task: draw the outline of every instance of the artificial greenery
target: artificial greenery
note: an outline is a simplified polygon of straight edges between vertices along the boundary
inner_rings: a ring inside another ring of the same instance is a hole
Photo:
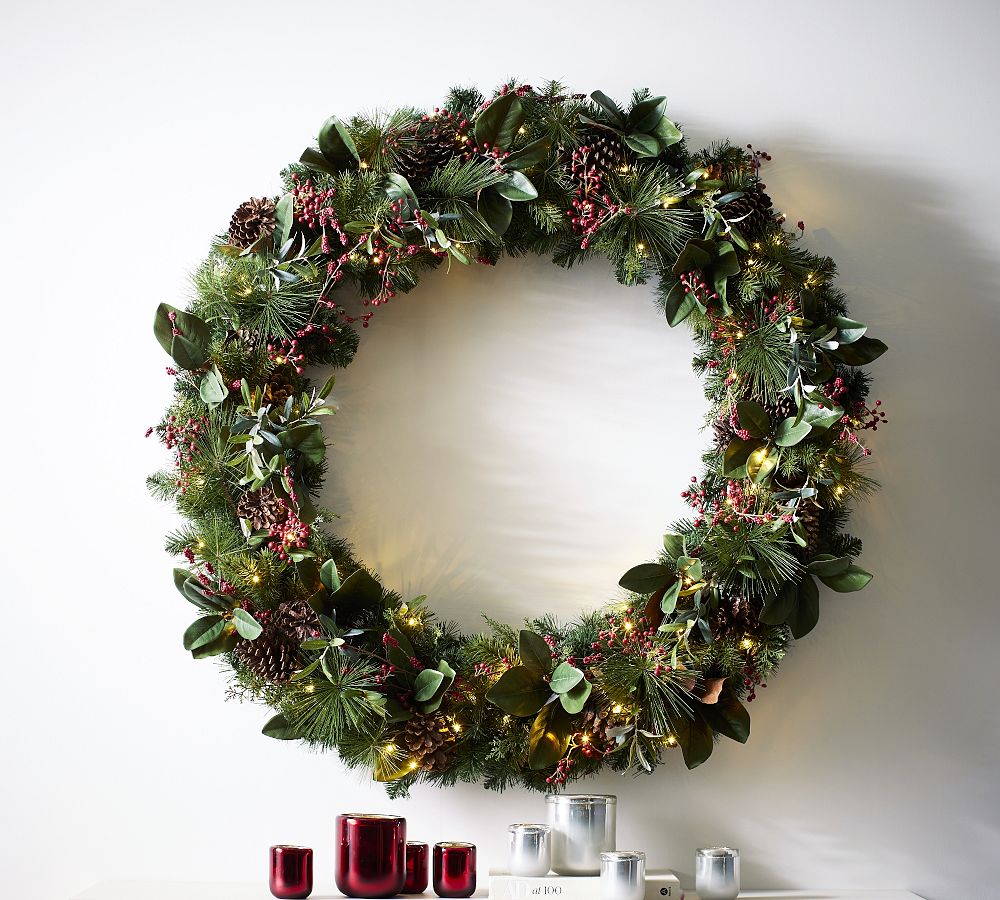
[[[480,781],[496,790],[517,784],[546,791],[601,769],[651,771],[677,746],[688,768],[707,760],[718,736],[746,742],[750,727],[746,704],[777,667],[791,639],[804,637],[817,623],[822,590],[856,591],[872,579],[856,562],[861,542],[842,531],[852,501],[871,492],[859,433],[885,421],[879,405],[868,406],[869,378],[860,370],[886,349],[847,313],[831,260],[811,254],[771,207],[758,171],[768,155],[724,143],[693,151],[665,112],[666,100],[642,90],[622,106],[599,91],[586,98],[552,82],[540,89],[511,82],[487,99],[473,89],[455,88],[443,108],[324,122],[315,146],[283,172],[284,192],[244,203],[194,276],[195,299],[183,310],[161,304],[155,319],[156,338],[173,360],[176,396],[155,431],[174,455],[172,466],[149,480],[157,497],[174,499],[187,524],[168,539],[168,550],[188,560],[174,572],[178,591],[199,610],[182,643],[195,658],[220,657],[233,669],[233,694],[265,703],[276,711],[263,733],[337,751],[348,765],[367,769],[396,796],[418,782]],[[469,636],[435,617],[422,597],[404,601],[320,526],[334,515],[314,503],[325,474],[326,449],[320,423],[334,381],[313,385],[310,367],[348,365],[374,309],[416,285],[424,271],[530,253],[549,255],[561,266],[603,256],[624,284],[654,283],[666,321],[690,325],[696,344],[694,367],[703,375],[715,441],[683,494],[693,511],[666,534],[660,552],[622,575],[617,599],[569,624],[546,616],[513,628],[486,617],[488,632]],[[369,308],[352,317],[339,300],[349,283]]]

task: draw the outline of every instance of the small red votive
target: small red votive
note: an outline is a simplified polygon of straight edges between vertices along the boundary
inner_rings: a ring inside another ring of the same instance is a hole
[[[403,891],[406,875],[406,820],[397,816],[370,814],[343,814],[336,817],[336,854],[335,871],[337,888],[348,897],[363,898],[386,898],[395,896]]]
[[[441,842],[434,845],[433,858],[433,887],[436,894],[443,898],[468,898],[476,891],[476,848],[474,844],[459,842]]]
[[[272,895],[283,900],[301,900],[310,896],[313,886],[313,852],[311,848],[288,845],[277,845],[270,848],[270,861],[269,884]]]
[[[425,843],[408,841],[406,845],[406,877],[403,889],[403,894],[421,894],[426,891],[429,879],[429,846]]]

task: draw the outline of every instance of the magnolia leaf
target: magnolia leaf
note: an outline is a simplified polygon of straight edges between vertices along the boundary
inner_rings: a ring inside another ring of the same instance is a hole
[[[208,359],[207,349],[211,339],[211,333],[205,322],[195,315],[177,309],[165,303],[161,303],[157,308],[154,318],[154,334],[161,346],[182,369],[195,370],[201,368]],[[180,333],[174,334],[175,329]]]
[[[626,116],[614,101],[606,94],[602,91],[596,90],[590,94],[591,99],[603,109],[612,123],[620,129],[624,129],[626,122]]]
[[[762,448],[760,441],[751,440],[747,441],[739,438],[733,438],[727,447],[723,457],[722,474],[731,478],[740,477],[741,471],[746,465],[751,453]]]
[[[864,336],[850,344],[843,344],[833,351],[833,355],[847,365],[856,367],[868,364],[878,358],[888,349],[886,344],[880,340]]]
[[[183,642],[184,649],[189,651],[210,643],[218,638],[224,630],[225,622],[221,616],[209,615],[197,619],[184,631]]]
[[[759,619],[762,623],[777,626],[785,623],[792,614],[798,601],[798,589],[796,583],[788,581],[783,584],[777,594],[766,599],[759,615]]]
[[[217,656],[233,650],[238,642],[238,638],[235,632],[229,631],[227,627],[222,634],[213,641],[202,646],[194,647],[191,652],[194,659],[202,659]]]
[[[702,708],[701,712],[706,721],[713,731],[740,743],[746,743],[750,734],[750,716],[747,710],[727,685],[720,696],[717,703]]]
[[[293,224],[294,202],[294,196],[290,193],[286,193],[279,200],[275,206],[275,224],[274,237],[277,245],[283,247],[289,240]]]
[[[487,700],[513,716],[522,717],[536,714],[546,702],[550,694],[548,686],[543,680],[524,666],[515,666],[503,674],[490,688],[485,695]]]
[[[693,293],[686,290],[681,282],[677,280],[664,299],[664,310],[669,326],[674,327],[684,321],[697,307],[696,297]]]
[[[780,447],[791,447],[802,441],[812,431],[812,425],[803,419],[797,423],[794,416],[781,420],[775,431],[775,443]]]
[[[279,740],[297,740],[300,736],[296,729],[291,725],[283,714],[277,714],[265,723],[262,729],[262,734],[269,737]]]
[[[663,117],[663,113],[666,106],[666,96],[657,96],[645,99],[635,104],[629,112],[626,121],[626,127],[633,132],[651,133]]]
[[[541,164],[547,160],[550,151],[552,140],[547,136],[529,143],[519,150],[514,152],[502,159],[503,166],[509,170],[523,170]]]
[[[418,200],[407,179],[398,173],[388,173],[383,182],[383,188],[388,197],[393,201],[406,200],[415,210],[418,206]],[[434,224],[432,215],[425,214],[429,221]]]
[[[863,337],[867,330],[867,325],[844,317],[837,316],[830,320],[830,324],[836,327],[837,331],[837,340],[841,346],[853,343]]]
[[[550,703],[542,708],[533,722],[529,736],[529,767],[535,771],[548,769],[556,765],[567,751],[572,731],[569,716],[559,703]]]
[[[328,591],[335,592],[340,588],[341,582],[335,561],[332,559],[327,559],[320,568],[319,575],[322,583]]]
[[[360,569],[350,575],[330,597],[330,603],[337,616],[338,622],[345,626],[352,622],[362,611],[377,610],[381,604],[383,591],[382,586],[366,570]]]
[[[477,201],[477,211],[495,234],[501,237],[507,230],[512,220],[513,210],[511,201],[501,195],[491,187],[481,191]]]
[[[771,448],[767,444],[756,448],[749,455],[746,462],[746,468],[747,474],[754,483],[759,484],[764,483],[777,466],[777,453],[771,453]]]
[[[338,169],[344,169],[351,168],[360,162],[360,157],[353,140],[342,122],[335,116],[331,116],[322,124],[318,137],[318,143],[320,151],[325,159]]]
[[[715,251],[714,241],[692,238],[687,243],[680,253],[672,268],[673,272],[679,275],[698,270],[702,270],[708,267],[712,261]]]
[[[590,681],[582,679],[577,685],[566,692],[559,694],[559,700],[564,710],[569,714],[574,715],[580,713],[583,709],[592,692],[592,685]]]
[[[624,138],[624,143],[638,156],[642,158],[654,157],[658,155],[660,151],[660,145],[656,138],[649,134],[635,133],[629,133]]]
[[[324,155],[319,150],[310,147],[305,149],[301,155],[299,161],[311,169],[333,175],[338,174],[336,167],[328,161]]]
[[[807,567],[809,572],[820,577],[826,577],[840,575],[847,571],[851,565],[851,557],[847,556],[835,557],[829,554],[821,554],[809,562]]]
[[[241,637],[247,640],[255,640],[262,632],[262,627],[250,613],[241,607],[236,607],[233,611],[233,622],[237,631]]]
[[[494,190],[503,197],[512,201],[521,202],[535,199],[539,196],[537,190],[529,179],[522,172],[514,170],[508,173],[504,179],[494,185]]]
[[[771,425],[769,415],[758,403],[751,401],[739,401],[736,406],[738,420],[741,428],[749,432],[753,437],[762,438],[769,434]]]
[[[633,567],[622,576],[619,582],[620,586],[635,593],[644,595],[649,594],[669,583],[674,577],[673,572],[666,566],[656,563],[645,563]]]
[[[527,629],[519,631],[518,648],[521,664],[530,672],[540,678],[549,674],[552,670],[552,652],[549,646],[542,637]]]
[[[482,149],[509,149],[514,142],[519,129],[523,125],[525,116],[521,102],[516,93],[508,93],[493,100],[488,107],[479,114],[475,122],[474,131],[476,144]]]
[[[301,453],[312,462],[318,464],[323,462],[326,452],[326,447],[321,427],[314,423],[305,423],[293,426],[280,433],[278,437],[283,447],[296,450]]]
[[[852,564],[842,573],[831,575],[817,574],[821,581],[828,587],[838,592],[845,593],[859,591],[868,585],[872,579],[873,575],[857,565]]]
[[[700,713],[700,710],[694,710],[690,718],[682,717],[679,722],[674,723],[673,732],[682,751],[685,764],[688,769],[693,769],[705,762],[710,756],[714,746],[712,729]]]
[[[665,116],[662,116],[659,121],[650,132],[660,143],[661,149],[665,149],[679,142],[683,139],[683,135],[680,129],[675,123]]]
[[[563,694],[577,686],[584,678],[584,672],[566,662],[562,662],[554,670],[550,679],[549,686],[552,691],[558,694]]]
[[[793,635],[797,640],[809,633],[817,624],[819,616],[819,593],[815,582],[811,576],[806,575],[798,585],[797,594],[797,602],[787,621]]]

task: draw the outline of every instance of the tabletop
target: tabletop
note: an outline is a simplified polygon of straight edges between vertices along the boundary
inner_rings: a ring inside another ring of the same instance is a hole
[[[75,896],[70,900],[274,900],[265,883],[223,883],[171,881],[115,881],[98,884]],[[740,894],[741,900],[921,900],[916,894],[899,890],[802,890],[796,891],[747,891]],[[342,900],[343,895],[326,885],[319,885],[309,900]],[[697,893],[687,890],[684,894],[685,900],[697,900]],[[476,892],[475,898],[487,898],[487,891],[485,887]],[[432,893],[421,896],[433,898]]]

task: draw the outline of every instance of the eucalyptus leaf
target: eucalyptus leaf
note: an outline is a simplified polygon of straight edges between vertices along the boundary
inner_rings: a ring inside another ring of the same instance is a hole
[[[566,662],[562,662],[556,667],[551,676],[549,684],[550,689],[557,694],[561,694],[566,692],[577,686],[584,678],[584,672]]]
[[[582,679],[579,683],[569,690],[559,695],[559,700],[564,710],[569,714],[574,715],[580,713],[583,709],[592,692],[592,685],[590,681]]]

